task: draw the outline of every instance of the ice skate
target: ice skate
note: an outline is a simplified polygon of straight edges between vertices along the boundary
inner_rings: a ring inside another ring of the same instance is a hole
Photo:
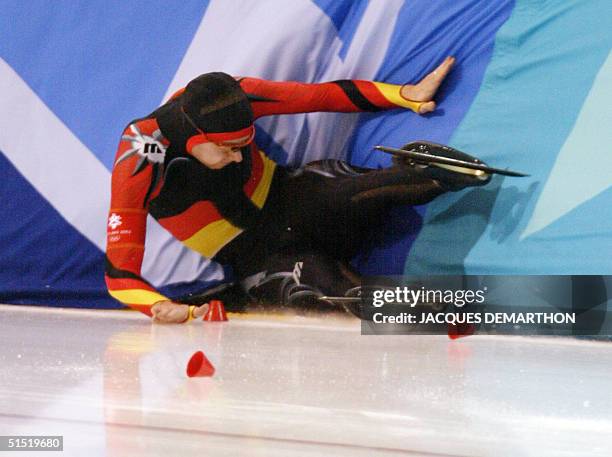
[[[417,172],[435,180],[443,188],[448,191],[458,191],[468,187],[486,185],[491,179],[491,174],[501,174],[506,176],[519,177],[528,176],[522,173],[490,167],[480,160],[456,149],[444,145],[423,141],[419,141],[406,144],[400,149],[379,146],[375,148],[394,155],[394,162],[398,164],[411,167]]]

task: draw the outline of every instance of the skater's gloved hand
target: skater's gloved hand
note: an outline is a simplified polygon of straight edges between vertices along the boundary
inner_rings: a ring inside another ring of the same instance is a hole
[[[435,110],[436,104],[433,98],[440,86],[452,68],[455,62],[455,58],[449,56],[433,71],[426,76],[415,85],[406,84],[402,86],[400,93],[403,98],[411,101],[420,102],[417,113],[421,114],[425,114]]]
[[[199,318],[205,315],[208,310],[209,306],[207,303],[200,306],[191,306],[175,303],[168,300],[156,302],[152,307],[151,310],[153,317],[153,322],[166,324],[169,323],[183,323],[195,318]]]

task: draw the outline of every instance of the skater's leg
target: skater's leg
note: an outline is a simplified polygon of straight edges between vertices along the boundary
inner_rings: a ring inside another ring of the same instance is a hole
[[[433,180],[416,174],[407,167],[394,167],[389,169],[375,170],[361,169],[336,161],[322,161],[308,166],[283,180],[280,193],[281,199],[281,210],[285,217],[287,228],[297,241],[314,249],[321,249],[336,258],[345,260],[352,257],[372,230],[385,220],[386,213],[395,205],[418,205],[426,203],[444,192]],[[345,172],[333,174],[335,169],[345,169]]]
[[[320,301],[319,297],[328,295],[337,296],[343,296],[347,290],[359,285],[359,276],[337,260],[321,252],[298,249],[292,252],[278,252],[263,260],[255,270],[241,279],[240,283],[252,301],[265,304],[304,307],[312,309],[329,309],[329,303]]]
[[[367,193],[370,197],[377,196],[380,204],[403,204],[418,205],[427,203],[445,191],[435,181],[417,172],[412,167],[398,166],[382,169],[371,169],[354,166],[342,161],[334,160],[323,160],[308,164],[302,170],[294,184],[290,179],[289,184],[297,187],[298,192],[305,186],[311,193],[322,197],[327,200],[332,199],[338,201],[355,201],[358,194]]]

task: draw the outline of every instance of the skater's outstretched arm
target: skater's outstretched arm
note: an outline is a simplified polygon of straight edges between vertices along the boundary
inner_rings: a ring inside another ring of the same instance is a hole
[[[423,114],[433,111],[437,105],[433,99],[439,87],[450,71],[456,59],[448,57],[433,71],[415,85],[400,85],[360,80],[343,80],[321,83],[281,82],[246,77],[239,79],[242,89],[249,95],[255,118],[269,115],[314,112],[344,112],[377,111],[396,108],[406,108],[418,113]]]

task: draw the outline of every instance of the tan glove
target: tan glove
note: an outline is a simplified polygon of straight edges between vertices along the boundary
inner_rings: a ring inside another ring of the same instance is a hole
[[[200,306],[190,305],[192,306],[172,302],[168,300],[156,302],[152,307],[151,310],[153,317],[153,322],[165,324],[172,323],[184,323],[196,318],[200,318],[205,315],[209,308],[208,302]]]

